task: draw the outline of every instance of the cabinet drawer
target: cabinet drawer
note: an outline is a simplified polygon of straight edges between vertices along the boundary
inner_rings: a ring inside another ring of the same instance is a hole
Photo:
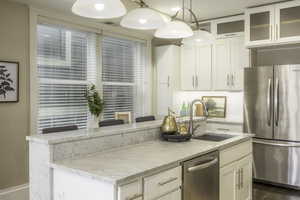
[[[137,200],[141,199],[143,194],[142,191],[142,182],[138,180],[139,181],[137,181],[124,185],[118,187],[118,200]]]
[[[220,166],[222,167],[233,162],[238,160],[252,153],[252,140],[239,144],[224,150],[220,152]]]
[[[168,193],[181,186],[181,181],[182,183],[181,176],[181,166],[174,168],[160,173],[155,175],[144,178],[144,200],[152,200],[163,195]]]
[[[207,130],[210,131],[221,131],[228,132],[226,131],[237,132],[243,132],[243,127],[242,125],[234,124],[229,124],[213,123],[207,123]]]

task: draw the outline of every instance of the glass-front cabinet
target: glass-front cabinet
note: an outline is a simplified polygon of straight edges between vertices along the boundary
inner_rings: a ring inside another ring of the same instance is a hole
[[[245,14],[246,19],[245,24],[245,30],[246,46],[256,46],[270,44],[273,42],[274,36],[273,32],[274,24],[274,19],[275,11],[273,6],[262,6],[264,7],[259,7],[255,8],[247,9]]]
[[[289,2],[281,4],[276,5],[276,10],[277,16],[276,14],[277,35],[277,39],[279,42],[283,42],[300,41],[300,2],[298,1],[291,1],[293,2]]]
[[[300,43],[300,1],[291,1],[289,2],[281,3],[272,5],[254,8],[247,9],[246,13],[246,46],[250,47],[270,45],[286,44],[298,42]]]

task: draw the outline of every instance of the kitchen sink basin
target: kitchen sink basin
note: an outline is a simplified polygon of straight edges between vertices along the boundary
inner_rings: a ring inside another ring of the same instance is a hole
[[[207,133],[206,134],[198,136],[193,136],[193,139],[202,140],[211,141],[218,142],[223,141],[227,139],[229,139],[235,137],[235,135],[223,134]]]

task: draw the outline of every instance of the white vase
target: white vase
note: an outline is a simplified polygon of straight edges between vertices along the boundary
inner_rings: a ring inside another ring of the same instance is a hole
[[[93,128],[91,129],[95,128],[99,128],[100,117],[101,118],[99,115],[98,117],[94,115],[91,115],[91,119],[90,119],[88,124],[88,128]]]

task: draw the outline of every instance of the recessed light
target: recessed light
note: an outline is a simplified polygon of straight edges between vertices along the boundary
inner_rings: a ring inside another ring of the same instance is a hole
[[[94,5],[95,9],[99,11],[102,11],[104,8],[104,4],[98,3]]]
[[[174,7],[170,9],[172,10],[170,11],[177,12],[182,9],[179,7]]]

